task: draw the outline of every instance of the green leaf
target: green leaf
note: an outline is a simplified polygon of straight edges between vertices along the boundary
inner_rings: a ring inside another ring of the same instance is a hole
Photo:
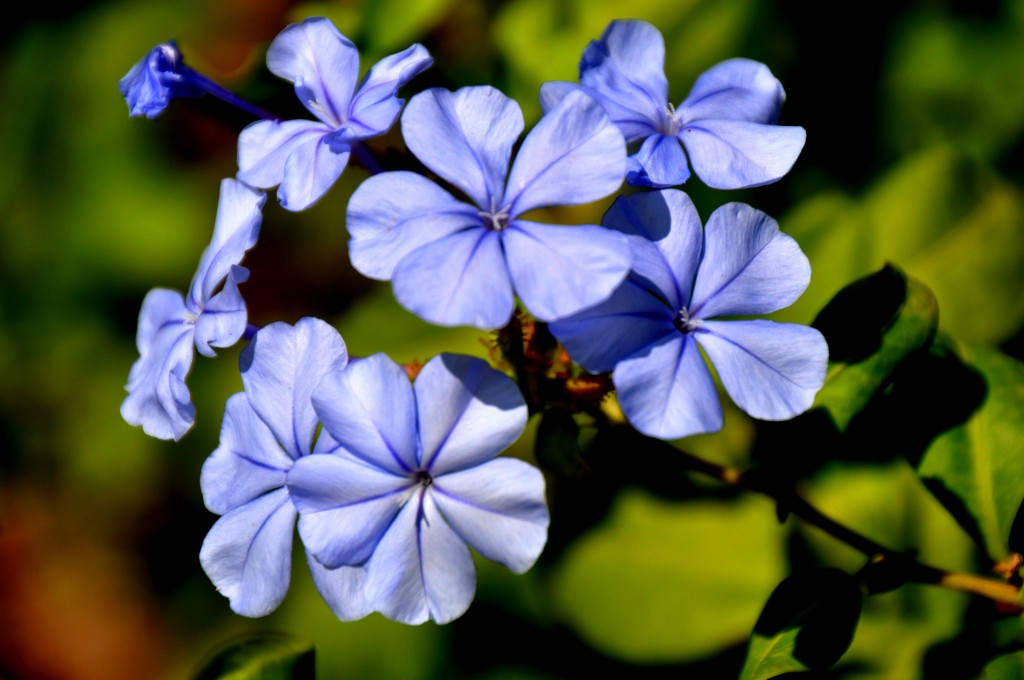
[[[938,308],[935,298],[927,287],[913,279],[908,280],[902,272],[890,264],[881,270],[844,288],[819,314],[813,323],[825,336],[829,344],[831,365],[826,383],[817,396],[816,406],[827,409],[840,432],[845,431],[851,420],[889,383],[894,372],[907,357],[932,343],[938,323]]]
[[[984,680],[1024,680],[1024,652],[1017,652],[998,657],[985,666],[983,676]]]
[[[822,670],[831,667],[848,648],[853,638],[860,614],[862,596],[857,580],[838,569],[819,569],[806,573],[794,574],[783,581],[771,595],[754,629],[741,675],[741,680],[765,680],[791,671]]]
[[[412,42],[419,39],[432,27],[442,20],[445,14],[454,3],[450,0],[376,0],[364,3],[364,12],[363,35],[372,51],[383,54],[390,51],[404,49]]]
[[[312,645],[284,635],[264,634],[236,642],[216,653],[198,674],[195,680],[311,680],[315,677],[314,652]]]
[[[783,530],[775,520],[773,504],[763,498],[744,496],[731,502],[713,501],[664,502],[634,489],[621,492],[605,525],[585,535],[569,548],[554,574],[552,593],[559,615],[589,643],[610,656],[647,663],[689,660],[714,653],[747,637],[770,590],[783,576]]]
[[[936,438],[917,464],[917,471],[928,487],[995,561],[1008,557],[1011,529],[1024,497],[1024,364],[993,350],[965,346],[961,351],[963,362],[984,381],[984,400],[967,421],[951,428]]]

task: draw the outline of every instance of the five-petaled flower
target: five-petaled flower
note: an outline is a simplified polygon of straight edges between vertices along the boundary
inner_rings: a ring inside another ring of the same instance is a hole
[[[677,108],[668,102],[668,86],[664,71],[665,48],[662,36],[654,26],[640,20],[621,20],[610,23],[600,40],[589,43],[580,62],[580,84],[552,82],[542,85],[541,102],[547,110],[575,89],[583,89],[603,105],[629,142],[644,141],[637,152],[630,157],[627,178],[630,184],[659,188],[683,184],[690,175],[682,144],[697,175],[708,185],[722,190],[757,186],[777,181],[789,171],[803,147],[806,133],[801,127],[775,125],[785,96],[782,86],[764,64],[746,59],[732,59],[714,66],[699,77],[687,98]]]
[[[524,127],[520,106],[494,88],[481,85],[450,92],[436,87],[413,97],[402,117],[402,131],[409,149],[431,170],[461,191],[471,202],[459,200],[427,178],[410,172],[390,172],[370,177],[356,190],[349,203],[347,217],[352,263],[358,271],[372,278],[392,281],[398,302],[426,320],[441,325],[471,325],[490,330],[506,324],[512,315],[514,291],[533,315],[542,320],[557,319],[603,301],[625,277],[630,263],[623,236],[594,225],[570,227],[542,224],[522,219],[524,213],[545,206],[582,204],[602,198],[620,187],[624,173],[625,145],[622,136],[600,105],[583,93],[572,93],[547,113],[525,139],[509,171],[512,148]]]
[[[244,255],[256,242],[262,218],[261,209],[266,199],[266,195],[232,179],[223,179],[214,233],[210,244],[204,252],[186,298],[176,291],[160,288],[150,290],[143,302],[138,324],[137,345],[140,356],[131,368],[127,389],[129,394],[122,403],[121,415],[129,424],[142,426],[147,434],[162,439],[180,439],[194,424],[195,411],[185,380],[193,361],[193,345],[203,356],[215,356],[214,347],[230,347],[241,338],[247,328],[247,310],[237,286],[248,279],[249,270],[238,265]]]
[[[397,89],[432,64],[433,60],[419,43],[381,60],[358,82],[359,58],[358,49],[325,18],[312,18],[286,27],[273,41],[267,53],[268,68],[277,75],[294,83],[296,94],[302,103],[318,120],[258,121],[240,132],[238,149],[238,178],[253,186],[266,189],[279,185],[277,196],[282,206],[293,211],[303,210],[321,198],[344,171],[354,144],[385,133],[395,122],[405,101],[396,96]]]
[[[493,459],[520,436],[527,420],[527,409],[515,382],[477,358],[443,354],[427,362],[412,385],[403,369],[380,353],[327,374],[313,394],[313,403],[326,431],[340,447],[334,454],[306,456],[296,461],[287,476],[288,491],[300,513],[299,532],[307,549],[328,569],[365,564],[366,578],[364,594],[370,607],[395,620],[407,623],[449,622],[467,610],[475,591],[475,571],[467,544],[483,556],[521,574],[532,566],[546,542],[548,518],[542,473],[527,463],[509,458]]]
[[[313,453],[317,458],[336,449],[337,445],[326,432],[317,437],[318,421],[310,395],[327,372],[344,368],[348,359],[345,344],[336,330],[321,320],[305,317],[293,327],[283,323],[272,324],[259,330],[241,355],[243,392],[228,398],[218,447],[202,468],[201,485],[206,506],[222,516],[209,531],[200,553],[200,563],[219,591],[229,598],[233,611],[252,618],[268,614],[280,604],[289,587],[293,539],[297,514],[285,482],[294,462]],[[327,570],[307,552],[307,559],[316,587],[340,620],[359,619],[372,611],[362,594],[366,571],[358,566]]]
[[[795,240],[781,233],[775,220],[745,204],[730,203],[713,212],[705,230],[688,195],[673,189],[618,198],[602,223],[629,236],[634,268],[624,284],[603,304],[549,326],[577,363],[593,372],[611,371],[622,411],[638,431],[666,439],[719,430],[722,425],[722,414],[714,381],[700,350],[712,361],[727,392],[744,411],[758,419],[786,420],[809,408],[824,381],[828,350],[823,336],[813,328],[764,320],[713,320],[717,317],[771,313],[794,302],[809,284],[810,266]]]

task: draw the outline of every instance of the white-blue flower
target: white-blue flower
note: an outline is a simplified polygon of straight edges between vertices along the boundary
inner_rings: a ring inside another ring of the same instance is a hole
[[[432,64],[433,59],[421,45],[416,44],[379,62],[359,81],[359,51],[328,19],[312,18],[286,27],[273,41],[266,55],[269,71],[293,83],[299,100],[319,120],[259,121],[245,128],[240,135],[238,150],[239,179],[253,186],[268,189],[279,185],[277,195],[282,206],[293,211],[303,210],[321,198],[340,176],[347,164],[353,144],[386,133],[398,117],[404,101],[396,96],[397,89]]]
[[[243,392],[228,398],[219,445],[202,468],[201,485],[205,503],[212,512],[224,515],[211,528],[200,551],[200,563],[220,593],[228,597],[233,611],[249,617],[265,616],[278,606],[289,588],[293,538],[297,513],[285,483],[294,462],[304,457],[323,458],[337,446],[326,432],[317,437],[318,420],[311,401],[312,392],[326,373],[344,368],[348,359],[345,344],[335,329],[319,319],[304,318],[294,326],[276,322],[260,330],[241,354]],[[343,620],[359,619],[372,611],[363,594],[365,571],[357,566],[327,570],[307,552],[307,560],[317,588],[336,615]]]
[[[365,595],[369,606],[392,619],[413,625],[430,619],[442,624],[458,617],[468,608],[475,592],[475,571],[468,547],[520,574],[530,568],[546,543],[548,520],[542,473],[523,461],[494,457],[520,437],[527,419],[527,408],[514,382],[477,358],[443,354],[426,363],[413,385],[402,368],[380,353],[328,374],[312,396],[325,430],[340,445],[335,454],[308,456],[296,461],[287,476],[287,487],[300,513],[299,532],[308,550],[327,568],[365,565]]]
[[[248,279],[249,270],[238,265],[247,250],[256,243],[262,219],[261,211],[266,199],[265,194],[233,179],[224,179],[221,184],[220,199],[212,241],[203,254],[186,299],[177,291],[159,288],[151,290],[144,299],[138,323],[137,344],[140,356],[131,369],[127,389],[129,394],[121,405],[121,415],[130,425],[140,425],[147,434],[162,439],[179,439],[194,425],[195,411],[185,380],[193,361],[193,347],[205,356],[215,356],[214,348],[230,347],[242,337],[247,325],[247,310],[237,286]]]

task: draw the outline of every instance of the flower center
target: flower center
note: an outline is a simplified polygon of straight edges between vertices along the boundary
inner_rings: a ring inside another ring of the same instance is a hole
[[[666,135],[673,136],[677,135],[683,127],[684,123],[682,116],[682,112],[676,110],[673,104],[669,103],[662,113],[662,133]]]
[[[427,487],[431,485],[433,481],[432,476],[425,470],[419,470],[416,474],[416,479],[418,483],[424,487]]]
[[[496,201],[492,196],[490,211],[479,210],[478,214],[485,222],[486,227],[494,231],[501,231],[508,227],[510,218],[509,207],[504,207],[499,210]]]
[[[676,329],[685,334],[689,333],[697,329],[701,324],[700,319],[692,319],[689,311],[685,306],[678,311],[673,323]]]

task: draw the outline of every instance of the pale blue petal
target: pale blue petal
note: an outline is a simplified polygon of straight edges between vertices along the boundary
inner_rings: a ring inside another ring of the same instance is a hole
[[[374,65],[361,82],[353,99],[346,125],[358,139],[378,135],[388,130],[394,123],[401,111],[404,101],[396,96],[397,90],[432,64],[434,60],[422,45],[415,44],[401,52],[390,55]]]
[[[490,205],[502,197],[512,148],[523,129],[523,118],[519,105],[492,86],[464,87],[453,93],[439,88],[428,89],[410,99],[402,118],[402,132],[408,148],[430,169],[464,193],[483,210],[504,207]]]
[[[484,330],[503,327],[511,317],[513,309],[512,286],[499,233],[480,227],[451,234],[414,250],[400,261],[392,276],[394,294],[402,305],[425,320],[441,326],[471,325]]]
[[[422,449],[420,466],[435,476],[476,465],[497,455],[518,439],[526,425],[527,409],[518,387],[508,376],[492,368],[483,360],[461,355],[443,354],[430,360],[419,373],[414,384]]]
[[[307,560],[317,590],[335,615],[342,621],[353,621],[363,618],[373,611],[363,594],[366,578],[366,571],[364,567],[341,567],[337,569],[328,569],[317,562],[310,552],[306,550]]]
[[[661,34],[653,25],[637,20],[621,20],[610,23],[599,41],[592,41],[584,51],[580,65],[580,82],[589,89],[607,110],[613,121],[622,128],[630,142],[662,128],[667,113],[668,87],[664,71],[665,48]]]
[[[669,308],[645,287],[630,277],[603,303],[572,316],[551,323],[548,328],[564,347],[575,362],[589,371],[597,373],[611,371],[620,360],[676,331],[673,322],[675,311]]]
[[[234,345],[243,335],[247,326],[247,310],[246,305],[238,289],[238,284],[248,280],[249,273],[248,269],[235,265],[231,269],[224,283],[222,290],[216,293],[207,303],[195,321],[195,345],[199,353],[209,357],[216,356],[213,347],[225,348]]]
[[[704,72],[696,81],[690,93],[677,111],[677,116],[684,121],[692,121],[704,119],[715,119],[745,121],[757,123],[773,124],[777,121],[785,96],[784,89],[765,64],[747,59],[735,58],[720,63]]]
[[[685,183],[690,175],[687,159],[678,139],[673,136],[656,133],[646,139],[637,153],[629,157],[626,180],[630,185],[657,188],[673,187]]]
[[[709,186],[719,189],[735,189],[759,186],[777,181],[791,169],[802,149],[807,135],[802,127],[768,125],[739,121],[706,119],[690,123],[680,131],[679,136],[689,155],[694,172]]]
[[[164,289],[154,289],[148,293],[143,302],[138,324],[137,343],[140,355],[131,368],[126,388],[129,393],[121,405],[121,416],[131,425],[141,426],[146,434],[161,439],[179,439],[194,425],[195,409],[184,381],[191,367],[194,355],[193,346],[194,326],[185,321],[186,309],[181,293]]]
[[[309,454],[313,446],[313,439],[319,421],[310,400],[313,391],[327,372],[344,368],[348,360],[345,343],[336,330],[324,321],[309,317],[301,319],[294,327],[280,322],[261,328],[243,351],[240,359],[242,380],[246,394],[254,410],[293,459]]]
[[[240,132],[238,144],[238,179],[254,187],[268,189],[279,185],[284,179],[286,161],[298,147],[322,139],[331,132],[332,128],[320,122],[302,120],[280,121],[270,121],[264,120],[251,124]]]
[[[447,623],[463,614],[469,607],[475,591],[475,570],[468,548],[445,521],[428,495],[420,494],[417,498],[407,503],[381,541],[369,562],[366,595],[374,609],[390,619],[409,624],[418,624],[430,619],[438,623]]]
[[[714,382],[696,343],[690,337],[679,334],[675,336],[670,335],[619,363],[613,373],[613,381],[616,388],[620,406],[631,424],[643,434],[664,439],[674,439],[689,435],[718,431],[722,426],[722,412]]]
[[[205,572],[220,593],[229,598],[232,610],[239,614],[250,617],[266,616],[281,603],[289,587],[292,545],[296,513],[285,489],[280,489],[260,497],[236,509],[220,518],[208,533],[200,551],[200,561]]]
[[[573,91],[581,89],[582,86],[576,83],[561,81],[550,81],[542,84],[540,90],[539,99],[544,115],[552,109]]]
[[[436,477],[428,492],[447,522],[463,541],[487,559],[502,564],[516,573],[523,573],[531,567],[539,556],[546,542],[549,519],[544,490],[544,477],[537,468],[518,460],[503,458],[455,473]]]
[[[294,503],[300,513],[299,532],[304,544],[320,563],[329,568],[360,565],[366,561],[401,507],[419,485],[415,477],[394,475],[349,455],[314,455],[304,457],[295,463],[288,475],[287,485]]]
[[[399,261],[416,248],[460,230],[481,225],[476,207],[456,199],[433,182],[417,174],[409,172],[388,172],[368,178],[356,190],[348,203],[346,225],[350,238],[349,253],[353,266],[365,276],[381,280],[389,280]]]
[[[245,393],[238,393],[228,398],[221,428],[219,446],[203,464],[200,481],[204,502],[207,508],[216,514],[225,514],[267,492],[284,486],[286,474],[293,461],[282,449],[271,431],[252,409]]]
[[[675,311],[689,302],[694,279],[701,258],[704,237],[700,219],[691,200],[683,191],[667,190],[619,197],[601,221],[605,226],[643,239],[653,244],[657,254],[633,240],[633,270],[636,275],[651,282],[653,289],[658,291]]]
[[[328,19],[310,18],[300,23],[289,25],[274,40],[267,51],[267,64],[270,71],[281,77],[294,83],[297,96],[306,108],[321,120],[335,128],[344,121],[358,77],[359,63],[358,51],[354,44],[341,34]]]
[[[197,314],[203,310],[217,288],[235,265],[239,264],[246,251],[254,246],[259,234],[262,217],[261,210],[266,201],[266,194],[234,179],[228,178],[222,180],[214,232],[210,244],[204,252],[190,287],[189,304],[191,311]]]
[[[320,199],[341,175],[347,164],[350,154],[348,150],[336,152],[322,139],[308,139],[297,146],[286,161],[284,175],[277,192],[277,196],[281,206],[289,211],[302,211]]]
[[[765,420],[786,420],[805,411],[812,405],[815,395],[824,383],[829,350],[823,336],[815,329],[802,325],[778,323],[766,320],[703,322],[695,337],[715,367],[724,387],[737,405],[753,417]]]
[[[405,475],[417,468],[416,409],[412,386],[404,369],[381,353],[352,363],[343,370],[329,372],[313,392],[313,405],[325,428],[338,443],[348,451],[373,465],[397,475]]]
[[[516,220],[501,234],[510,272],[516,291],[531,314],[543,321],[553,321],[605,301],[624,279],[629,270],[631,260],[628,240],[617,232],[593,225],[567,227]]]
[[[625,143],[621,133],[608,117],[601,105],[581,91],[573,91],[539,121],[524,140],[511,170],[502,207],[508,206],[512,218],[536,208],[555,205],[576,205],[590,202],[606,196],[619,188],[625,175]]]
[[[705,250],[698,272],[690,309],[691,316],[706,319],[726,315],[748,315],[769,313],[788,306],[800,296],[810,282],[810,264],[793,238],[780,232],[777,222],[767,215],[745,204],[731,203],[718,208],[709,219],[705,233]]]

